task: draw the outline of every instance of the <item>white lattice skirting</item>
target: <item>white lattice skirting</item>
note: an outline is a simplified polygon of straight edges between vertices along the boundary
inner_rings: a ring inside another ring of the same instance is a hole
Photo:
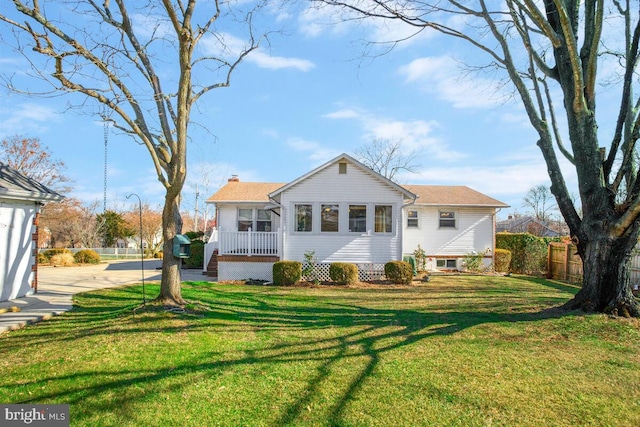
[[[250,279],[272,281],[273,279],[272,270],[274,262],[225,262],[223,261],[218,263],[218,281],[242,281]],[[378,280],[384,277],[384,264],[366,263],[364,264],[357,264],[360,281],[367,281]],[[303,277],[303,280],[307,280],[311,281],[315,279],[322,281],[330,281],[329,273],[330,263],[320,263],[316,264],[314,273]],[[303,269],[307,266],[303,263]]]
[[[363,264],[355,264],[358,268],[359,281],[369,281],[382,279],[384,275],[384,264],[365,263]],[[329,275],[330,263],[320,263],[315,265],[314,273],[303,277],[303,280],[311,281],[315,278],[321,281],[329,281],[331,280]],[[303,265],[303,270],[308,266],[305,262]]]

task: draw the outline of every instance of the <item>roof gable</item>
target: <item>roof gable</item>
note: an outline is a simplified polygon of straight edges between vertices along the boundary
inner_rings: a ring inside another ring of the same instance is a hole
[[[44,202],[45,201],[61,201],[64,197],[56,192],[36,181],[26,176],[5,164],[0,162],[0,197],[12,199]]]
[[[347,154],[344,153],[340,155],[300,177],[281,187],[269,194],[269,198],[276,198],[283,192],[298,184],[312,176],[322,171],[335,164],[345,161],[360,169],[375,179],[403,194],[403,197],[407,199],[414,199],[415,195],[409,190],[384,177],[353,158]]]

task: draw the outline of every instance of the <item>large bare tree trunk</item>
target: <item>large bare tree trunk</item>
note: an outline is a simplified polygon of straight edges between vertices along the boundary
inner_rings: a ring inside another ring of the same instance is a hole
[[[164,242],[161,286],[157,301],[167,305],[176,305],[181,306],[185,304],[181,294],[181,260],[173,255],[173,244],[174,238],[177,234],[181,234],[182,223],[179,211],[179,197],[174,194],[172,198],[168,192],[163,209],[163,236]]]
[[[600,237],[578,245],[583,261],[583,267],[584,275],[582,288],[575,297],[563,307],[570,309],[580,309],[590,312],[602,312],[619,316],[630,317],[640,317],[640,305],[632,293],[630,279],[630,258],[637,241],[637,234],[614,238],[603,233]]]

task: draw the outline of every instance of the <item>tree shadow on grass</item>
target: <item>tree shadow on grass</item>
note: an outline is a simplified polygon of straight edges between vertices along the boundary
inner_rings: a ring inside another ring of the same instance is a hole
[[[261,365],[283,365],[302,362],[313,363],[315,371],[307,375],[305,386],[287,406],[279,412],[270,425],[278,426],[295,423],[305,416],[306,409],[322,392],[322,387],[342,364],[351,363],[351,375],[324,410],[328,424],[339,424],[347,406],[378,366],[383,355],[433,337],[448,336],[468,328],[487,323],[534,321],[564,315],[557,311],[511,313],[491,310],[502,306],[493,297],[480,307],[471,305],[468,311],[441,309],[432,311],[426,308],[370,307],[366,292],[358,292],[348,297],[325,296],[321,293],[310,296],[295,290],[277,289],[228,291],[211,286],[204,292],[200,291],[194,315],[186,316],[171,313],[132,317],[129,311],[134,302],[133,291],[115,295],[96,293],[83,295],[84,304],[72,313],[78,317],[68,326],[79,329],[46,338],[66,347],[71,346],[74,340],[98,334],[143,334],[151,332],[176,333],[214,333],[218,330],[241,335],[251,330],[258,334],[278,333],[280,339],[266,341],[264,345],[254,344],[243,350],[240,355],[223,351],[195,349],[192,357],[177,363],[157,363],[152,367],[128,367],[124,369],[100,369],[69,374],[44,376],[21,384],[37,391],[29,398],[16,403],[57,402],[74,405],[88,399],[102,401],[100,395],[111,394],[107,407],[93,406],[74,416],[79,420],[89,420],[114,407],[118,408],[122,419],[135,419],[138,411],[135,398],[151,402],[176,389],[191,387],[194,373],[202,373],[208,378],[216,377],[231,369]],[[180,320],[181,325],[173,329],[165,323],[167,318]],[[113,393],[113,390],[144,389],[137,398],[130,391]],[[127,324],[125,329],[115,331],[110,327],[115,323]],[[382,291],[377,289],[370,291],[377,297]],[[398,296],[398,292],[389,290],[388,295]],[[294,334],[297,339],[289,339],[288,333]],[[23,345],[36,345],[25,340]]]
[[[554,280],[547,279],[534,277],[530,276],[518,276],[519,279],[534,283],[540,285],[573,295],[575,295],[581,288],[581,284],[574,284],[562,282]]]

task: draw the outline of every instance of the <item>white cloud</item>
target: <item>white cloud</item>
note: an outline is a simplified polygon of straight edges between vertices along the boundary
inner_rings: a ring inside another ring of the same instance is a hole
[[[439,57],[425,57],[413,60],[408,64],[399,68],[399,73],[404,76],[405,82],[418,85],[420,89],[430,94],[435,94],[439,99],[449,102],[456,108],[492,108],[505,102],[506,96],[501,92],[499,82],[491,79],[481,77],[479,74],[471,72],[464,73],[461,66],[451,56],[441,56]]]
[[[365,111],[360,111],[353,109],[345,108],[325,115],[324,117],[333,120],[343,119],[357,121],[363,132],[363,137],[367,142],[378,139],[401,140],[405,149],[418,151],[423,155],[432,159],[445,160],[449,161],[464,157],[463,153],[457,152],[449,147],[438,137],[434,135],[439,126],[436,121],[414,120],[401,120],[390,117],[381,116]]]
[[[316,66],[313,62],[305,59],[284,57],[280,56],[273,56],[263,49],[257,49],[250,53],[245,57],[244,61],[254,64],[261,68],[276,70],[288,68],[305,72],[310,70]],[[237,57],[248,48],[246,41],[227,33],[219,33],[215,37],[211,35],[202,39],[200,45],[205,55],[218,55],[224,57],[228,57],[232,60]]]
[[[287,68],[290,68],[305,72],[310,70],[315,67],[314,63],[305,59],[293,58],[289,58],[269,55],[263,51],[253,51],[246,59],[247,62],[254,63],[257,67],[275,70]]]
[[[331,159],[342,153],[340,151],[330,148],[325,147],[318,142],[306,140],[301,138],[289,138],[286,142],[287,145],[296,151],[307,153],[307,158],[316,165],[318,165]]]
[[[164,16],[151,14],[132,14],[131,16],[132,24],[136,31],[137,35],[150,39],[152,37],[159,39],[173,35],[175,38],[175,31],[168,19]]]
[[[11,106],[11,108],[3,107],[1,112],[3,119],[0,123],[0,135],[28,134],[35,133],[41,133],[48,129],[50,125],[60,122],[61,116],[53,109],[42,104],[30,103],[23,103]]]
[[[351,109],[344,109],[331,113],[325,115],[326,118],[335,119],[347,119],[352,118],[356,119],[362,117],[362,115],[355,110]]]
[[[344,36],[348,33],[358,32],[362,35],[354,37],[360,40],[366,45],[368,50],[375,49],[387,50],[395,41],[403,41],[395,47],[400,49],[439,36],[436,31],[420,29],[395,19],[376,19],[364,18],[360,15],[345,8],[334,7],[321,4],[311,4],[308,8],[301,12],[298,19],[299,23],[299,31],[304,35],[311,38],[316,38],[328,33],[335,36]]]

